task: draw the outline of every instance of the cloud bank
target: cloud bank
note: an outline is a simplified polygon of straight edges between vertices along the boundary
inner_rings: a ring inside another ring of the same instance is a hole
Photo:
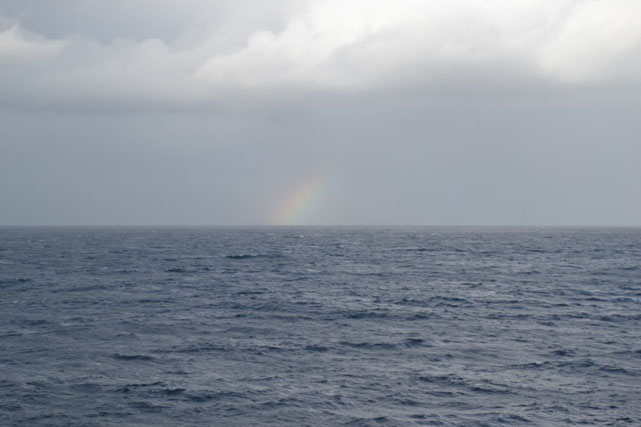
[[[216,16],[209,2],[192,2],[192,20],[197,26],[164,30],[157,28],[107,36],[89,31],[51,35],[32,27],[19,16],[9,16],[0,5],[0,23],[0,89],[3,107],[80,107],[103,106],[143,108],[152,106],[191,107],[211,103],[225,107],[235,95],[263,93],[286,90],[301,92],[361,93],[400,87],[424,89],[461,85],[483,86],[488,81],[512,80],[526,86],[563,85],[574,87],[613,85],[639,87],[641,68],[641,4],[635,0],[487,0],[483,1],[443,0],[312,0],[304,2],[273,1],[263,8],[251,9],[246,2],[222,3]],[[182,10],[174,2],[153,5],[169,14]],[[211,16],[212,27],[202,15]]]

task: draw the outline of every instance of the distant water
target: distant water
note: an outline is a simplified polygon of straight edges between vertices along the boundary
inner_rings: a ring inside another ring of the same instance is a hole
[[[481,228],[0,228],[0,424],[23,426],[160,426],[347,425],[351,426],[388,425],[641,425],[641,229]]]

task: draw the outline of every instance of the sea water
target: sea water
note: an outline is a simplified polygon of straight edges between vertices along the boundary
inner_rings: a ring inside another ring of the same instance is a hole
[[[248,228],[0,228],[0,424],[22,426],[116,426],[393,425],[641,425],[641,229],[593,228],[266,227]]]

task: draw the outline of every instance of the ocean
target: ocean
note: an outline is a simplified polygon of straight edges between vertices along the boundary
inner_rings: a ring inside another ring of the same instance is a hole
[[[5,227],[0,228],[0,417],[2,426],[376,426],[435,425],[439,426],[554,425],[641,425],[641,228],[331,227]]]

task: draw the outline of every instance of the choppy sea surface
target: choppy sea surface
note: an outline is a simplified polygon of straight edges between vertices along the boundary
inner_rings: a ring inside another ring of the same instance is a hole
[[[150,228],[0,228],[0,424],[10,426],[101,426],[144,425],[162,426],[345,425],[353,426],[398,425],[490,426],[501,425],[641,425],[641,228],[392,228],[378,227]]]

